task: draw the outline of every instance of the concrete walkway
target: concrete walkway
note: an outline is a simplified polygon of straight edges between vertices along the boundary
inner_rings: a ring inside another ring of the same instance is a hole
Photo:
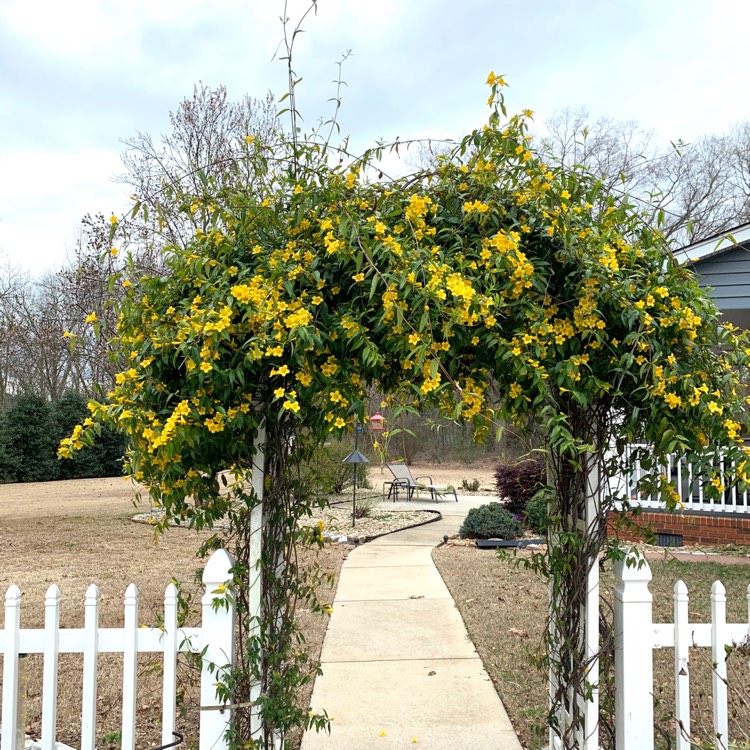
[[[488,498],[474,496],[433,504],[422,501],[393,504],[394,509],[437,508],[443,515],[442,521],[388,535],[353,550],[344,563],[321,656],[323,675],[316,680],[311,705],[314,711],[326,709],[331,719],[331,735],[306,732],[301,750],[385,750],[419,747],[435,750],[522,750],[504,708],[477,655],[452,598],[431,559],[431,551],[445,535],[456,533],[469,508],[488,502]]]

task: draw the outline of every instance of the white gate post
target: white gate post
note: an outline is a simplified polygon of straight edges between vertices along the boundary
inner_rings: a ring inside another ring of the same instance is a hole
[[[259,427],[255,442],[255,452],[253,460],[252,487],[257,503],[251,510],[250,521],[249,554],[249,574],[250,578],[248,600],[250,624],[248,630],[248,637],[258,637],[261,633],[262,597],[262,571],[261,564],[263,532],[263,505],[265,482],[265,464],[266,428],[264,424]],[[250,739],[263,739],[263,727],[260,709],[256,703],[260,698],[261,684],[259,680],[250,686],[250,700],[254,704],[251,708]],[[263,655],[260,651],[258,657],[262,660]]]
[[[626,558],[615,563],[614,572],[617,581],[614,589],[615,665],[615,702],[616,746],[618,750],[653,750],[653,720],[652,595],[648,588],[652,575],[649,567],[645,560],[629,552]]]
[[[229,586],[232,576],[230,571],[235,562],[225,549],[219,549],[210,556],[203,573],[203,583],[206,589],[202,599],[201,645],[202,649],[201,702],[199,750],[228,750],[225,734],[231,722],[231,708],[218,709],[216,686],[224,669],[234,665],[234,647],[235,605]],[[225,599],[218,607],[213,606],[216,599]]]

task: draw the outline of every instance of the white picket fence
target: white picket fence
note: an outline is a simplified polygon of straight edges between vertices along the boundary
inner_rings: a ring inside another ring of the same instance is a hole
[[[740,624],[726,623],[726,595],[724,585],[718,581],[713,584],[711,596],[711,623],[689,623],[687,586],[680,580],[674,586],[674,623],[652,623],[652,595],[648,588],[652,575],[647,563],[641,559],[641,566],[635,564],[638,558],[631,556],[632,566],[625,559],[615,564],[615,691],[616,747],[620,750],[654,750],[653,648],[674,648],[676,750],[690,750],[690,677],[689,648],[694,647],[710,648],[713,666],[713,739],[717,750],[729,748],[726,659],[725,647],[744,642],[750,635],[750,589],[748,585],[748,622]]]
[[[711,499],[707,497],[703,487],[712,479],[703,475],[683,457],[680,459],[670,458],[665,465],[660,467],[659,472],[670,478],[672,485],[677,493],[685,511],[706,511],[743,514],[750,513],[750,488],[738,492],[736,485],[724,491],[718,499]],[[626,456],[630,461],[630,470],[621,474],[616,481],[617,491],[641,507],[659,509],[665,507],[660,498],[641,494],[637,489],[640,478],[646,474],[638,459],[630,458],[636,449],[643,449],[647,446],[635,444],[627,448]],[[715,467],[720,477],[734,467],[720,460]]]
[[[123,653],[122,750],[135,750],[137,659],[139,653],[163,653],[163,684],[162,745],[174,742],[177,700],[176,668],[178,652],[203,653],[200,695],[201,704],[199,750],[226,750],[224,735],[231,717],[231,709],[218,710],[216,694],[217,671],[233,663],[235,609],[228,584],[231,579],[232,558],[225,550],[217,550],[208,561],[202,574],[206,592],[202,599],[202,627],[178,628],[177,589],[170,583],[165,592],[163,628],[139,628],[137,587],[131,583],[124,596],[124,628],[99,628],[100,591],[93,583],[87,590],[84,606],[84,628],[60,629],[60,589],[55,585],[49,586],[45,601],[45,624],[43,629],[20,629],[21,593],[16,585],[9,586],[5,601],[5,623],[0,635],[0,651],[3,655],[2,750],[20,750],[23,746],[23,731],[19,732],[19,681],[22,655],[43,653],[42,719],[41,742],[42,750],[55,750],[58,686],[58,654],[79,653],[83,655],[83,691],[80,750],[94,750],[96,737],[97,679],[97,655],[105,653]],[[217,598],[226,600],[216,606]]]

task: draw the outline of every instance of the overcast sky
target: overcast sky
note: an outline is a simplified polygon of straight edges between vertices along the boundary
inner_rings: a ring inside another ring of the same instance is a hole
[[[724,131],[734,123],[750,119],[746,42],[750,5],[744,0],[494,0],[319,0],[317,15],[307,18],[296,54],[302,109],[308,125],[326,113],[338,58],[350,48],[353,56],[345,63],[342,127],[362,149],[378,138],[458,137],[486,121],[487,72],[503,73],[511,86],[506,97],[511,111],[531,108],[539,124],[563,107],[587,107],[592,116],[637,121],[667,141]],[[0,0],[0,253],[15,265],[36,274],[63,264],[84,213],[121,213],[127,205],[128,190],[111,180],[120,170],[121,139],[142,131],[156,135],[167,130],[168,116],[199,80],[210,86],[226,85],[231,98],[284,94],[284,66],[272,58],[281,37],[281,0]],[[307,5],[301,0],[289,1],[289,15],[296,19]]]

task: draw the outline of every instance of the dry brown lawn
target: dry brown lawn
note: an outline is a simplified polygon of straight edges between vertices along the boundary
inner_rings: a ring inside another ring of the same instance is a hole
[[[183,528],[173,528],[155,539],[152,527],[129,520],[137,511],[133,504],[134,487],[121,478],[0,486],[0,588],[3,592],[14,582],[23,592],[22,627],[42,627],[44,594],[51,583],[56,583],[62,591],[61,627],[83,627],[83,598],[88,585],[95,581],[102,593],[101,627],[122,627],[123,617],[123,598],[126,587],[134,581],[140,589],[140,623],[153,624],[162,605],[164,590],[172,577],[184,583],[184,591],[193,592],[198,602],[201,594],[194,582],[195,571],[203,565],[194,555],[205,535]],[[100,656],[97,744],[101,749],[114,748],[119,745],[122,657],[106,655]],[[58,709],[58,741],[80,748],[81,656],[60,655],[60,699]],[[139,657],[142,676],[139,682],[137,748],[160,745],[161,686],[158,674],[152,673],[154,662],[146,655]],[[29,734],[39,737],[41,717],[41,656],[30,656],[26,723]],[[313,656],[317,658],[327,623],[322,617],[301,611],[300,623]],[[316,559],[324,568],[337,575],[349,547],[327,545]],[[188,697],[185,716],[178,719],[178,729],[185,732],[188,746],[195,746],[197,709]],[[185,665],[182,674],[186,680],[194,676]],[[301,705],[308,705],[309,694],[300,696]],[[330,602],[334,591],[327,591],[321,596]]]

